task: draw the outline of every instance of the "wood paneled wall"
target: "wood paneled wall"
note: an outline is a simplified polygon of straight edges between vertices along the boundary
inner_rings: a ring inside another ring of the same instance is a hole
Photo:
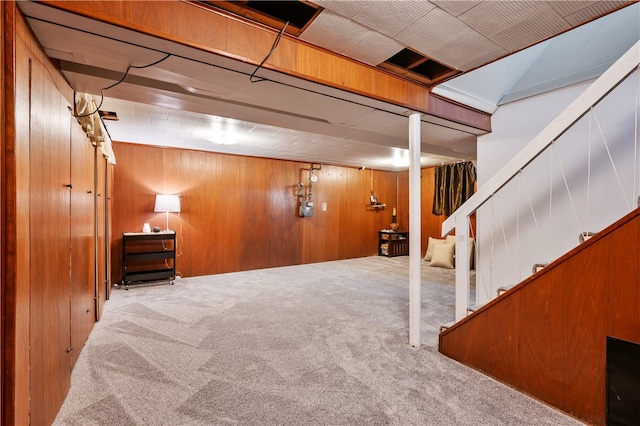
[[[72,367],[95,321],[94,287],[95,277],[94,254],[94,149],[70,111],[74,92],[48,59],[13,2],[0,2],[3,13],[2,41],[3,50],[2,109],[2,150],[0,156],[2,163],[2,222],[1,296],[2,300],[2,424],[51,424],[68,391]]]
[[[640,219],[639,208],[519,285],[440,335],[440,352],[489,375],[590,424],[604,425],[606,420],[606,337],[611,336],[640,344]]]
[[[397,207],[397,220],[402,230],[409,230],[408,172],[385,172],[327,165],[313,172],[319,179],[313,187],[314,217],[302,218],[297,215],[296,183],[301,182],[307,184],[310,164],[296,162],[122,143],[114,143],[114,149],[118,164],[114,167],[113,238],[111,243],[112,283],[118,283],[121,278],[121,232],[139,232],[145,222],[165,229],[165,213],[153,213],[155,193],[181,193],[182,210],[180,214],[170,213],[170,228],[177,230],[178,250],[177,270],[186,277],[377,255],[377,231],[389,227],[393,206]],[[426,250],[429,235],[440,239],[441,225],[445,218],[431,214],[434,188],[434,168],[424,168],[421,176],[422,228],[422,253]],[[387,206],[384,210],[366,210],[371,187]],[[322,202],[327,202],[327,211],[322,211]]]
[[[114,283],[121,278],[121,249],[120,239],[122,232],[141,231],[144,222],[165,229],[165,213],[153,213],[155,193],[181,193],[182,209],[180,214],[170,213],[170,227],[178,232],[178,252],[177,269],[184,277],[359,257],[377,254],[377,231],[387,227],[391,220],[392,207],[397,204],[397,173],[323,165],[321,170],[314,171],[319,180],[312,188],[313,217],[298,217],[297,182],[308,184],[310,163],[305,163],[121,143],[115,143],[114,149],[118,163],[114,172],[113,232],[112,275]],[[385,210],[371,211],[366,209],[372,185],[379,198],[389,206]],[[327,211],[322,211],[322,202],[327,202]],[[405,229],[409,223],[400,221]]]

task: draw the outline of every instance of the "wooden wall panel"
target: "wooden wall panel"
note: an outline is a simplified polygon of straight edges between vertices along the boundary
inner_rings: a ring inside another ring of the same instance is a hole
[[[108,300],[110,296],[111,286],[111,279],[113,266],[112,259],[112,251],[116,251],[116,247],[114,247],[113,239],[113,193],[112,195],[114,184],[114,166],[111,164],[107,164],[106,169],[106,217],[106,229],[105,234],[106,258],[107,266],[104,286],[105,286],[106,299]]]
[[[73,185],[71,189],[70,221],[71,225],[71,272],[70,276],[71,316],[71,365],[74,365],[93,326],[97,314],[95,310],[95,244],[94,236],[95,226],[94,203],[94,163],[95,149],[90,142],[78,124],[67,116],[67,123],[71,128],[71,142],[70,153],[71,159],[69,183]]]
[[[93,171],[95,172],[95,199],[94,197],[96,218],[95,227],[95,242],[96,278],[95,287],[97,291],[97,303],[95,307],[95,321],[100,320],[102,313],[102,309],[108,297],[107,291],[107,284],[110,280],[110,276],[108,270],[108,246],[106,237],[108,230],[108,226],[106,222],[108,220],[107,209],[108,188],[107,187],[107,162],[102,153],[101,148],[95,148],[95,167]]]
[[[4,349],[0,349],[0,424],[4,424],[5,413],[4,404],[6,394],[4,390],[5,385],[11,385],[6,380],[6,370],[13,372],[13,365],[9,363],[5,349],[8,346],[13,349],[14,336],[13,332],[6,333],[5,328],[11,323],[5,319],[7,310],[13,315],[15,310],[10,306],[5,307],[6,278],[4,274],[8,266],[6,260],[7,251],[5,242],[0,240],[0,346]],[[0,5],[0,101],[0,170],[6,170],[8,165],[4,155],[8,145],[6,141],[5,130],[8,126],[6,118],[8,100],[13,104],[13,99],[5,98],[5,79],[8,73],[5,67],[5,60],[6,44],[8,37],[4,30],[5,22],[5,9]],[[0,204],[2,208],[0,215],[0,233],[6,236],[6,223],[4,219],[6,212],[6,191],[2,190],[0,194]],[[7,183],[6,172],[0,171],[0,189]],[[15,167],[10,167],[13,172]],[[12,419],[7,421],[8,424]]]
[[[518,356],[520,371],[520,376],[516,382],[524,392],[533,395],[545,395],[545,401],[557,407],[564,406],[565,390],[563,386],[564,368],[564,331],[562,323],[564,306],[559,302],[563,300],[563,287],[556,284],[562,282],[562,274],[560,270],[549,270],[546,279],[538,283],[535,287],[527,286],[518,292],[520,301],[517,320],[512,320],[518,327],[509,332],[523,337],[518,339]],[[514,347],[504,344],[507,354],[514,354]],[[505,337],[495,335],[496,340]],[[513,319],[513,314],[508,317]],[[501,311],[507,308],[501,307]]]
[[[138,231],[145,222],[164,228],[165,214],[153,212],[155,193],[181,193],[182,213],[170,215],[170,228],[178,231],[178,251],[177,270],[184,276],[192,276],[366,256],[377,254],[377,231],[387,227],[391,221],[392,207],[398,203],[396,173],[323,165],[321,170],[313,171],[320,178],[313,187],[314,217],[298,217],[297,182],[308,184],[310,163],[305,163],[117,143],[114,147],[118,163],[115,169],[113,246],[118,247],[113,256],[112,282],[120,280],[120,238],[123,231]],[[379,211],[367,211],[372,181],[379,199],[387,204],[387,208]],[[327,202],[327,211],[322,211],[322,202]]]
[[[519,349],[522,343],[517,332],[519,325],[513,323],[518,321],[520,309],[520,300],[516,298],[511,298],[504,301],[505,305],[502,310],[487,310],[485,313],[489,327],[484,328],[482,333],[484,340],[476,343],[487,346],[487,352],[482,361],[482,372],[490,372],[491,376],[499,380],[504,380],[511,377],[515,377],[520,378],[520,374],[522,362]]]
[[[491,302],[440,335],[440,352],[471,366],[590,424],[605,425],[606,337],[613,336],[640,343],[640,289],[640,208],[636,210],[560,258],[504,295]],[[487,333],[481,342],[474,338],[477,333]]]
[[[72,359],[68,353],[72,343],[72,329],[90,330],[90,326],[72,321],[74,293],[71,275],[80,269],[71,270],[71,242],[84,238],[71,215],[72,204],[86,205],[71,199],[71,161],[70,147],[73,137],[70,129],[80,128],[68,111],[74,94],[61,75],[49,61],[13,2],[2,2],[3,20],[3,53],[11,56],[11,65],[5,62],[3,67],[2,132],[2,216],[2,306],[11,310],[2,312],[4,323],[11,332],[3,335],[3,353],[2,424],[51,424],[69,388]],[[83,285],[92,282],[92,275],[77,280]],[[92,155],[79,161],[92,167]],[[91,215],[92,206],[85,213]],[[87,181],[92,184],[92,174]],[[91,227],[88,238],[92,238]]]
[[[597,241],[579,256],[568,259],[562,267],[562,282],[573,284],[564,286],[564,300],[563,315],[573,320],[564,322],[564,351],[564,394],[566,411],[579,418],[589,419],[590,413],[605,412],[605,400],[603,392],[593,392],[592,389],[606,389],[606,369],[593,360],[606,360],[607,312],[608,307],[609,277],[608,267],[593,268],[589,266],[602,263],[606,266],[608,251],[615,250],[610,239]],[[599,318],[601,321],[593,321],[592,318]]]
[[[32,57],[30,152],[30,226],[32,230],[30,261],[31,274],[30,333],[30,424],[48,424],[53,421],[70,385],[71,364],[67,349],[71,346],[70,301],[70,224],[71,190],[66,185],[70,183],[70,117],[67,102],[49,79],[49,71],[43,57]]]
[[[610,250],[605,254],[608,260],[608,270],[615,270],[616,274],[608,275],[609,301],[606,316],[607,335],[629,341],[640,342],[640,294],[640,285],[633,287],[623,283],[640,283],[640,256],[617,256],[617,250]],[[611,247],[623,247],[631,253],[640,253],[640,222],[636,222],[626,225],[627,233],[620,232],[613,234],[610,240]]]
[[[5,60],[2,70],[4,96],[2,100],[3,124],[0,130],[3,134],[3,150],[0,156],[3,164],[2,211],[2,297],[4,333],[2,345],[3,361],[2,406],[3,424],[29,424],[29,395],[30,373],[29,367],[30,287],[30,269],[29,260],[30,246],[29,141],[29,119],[30,61],[25,48],[29,40],[27,28],[20,16],[14,2],[0,2],[4,30],[2,34],[3,44],[2,56]]]

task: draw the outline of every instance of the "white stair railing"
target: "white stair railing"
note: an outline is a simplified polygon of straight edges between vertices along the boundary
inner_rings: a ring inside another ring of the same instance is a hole
[[[483,185],[478,190],[473,196],[444,221],[442,228],[442,237],[455,230],[456,240],[456,297],[455,322],[459,321],[467,315],[470,304],[469,244],[468,237],[476,237],[470,233],[470,217],[482,207],[496,209],[500,191],[508,185],[520,185],[516,179],[529,166],[540,157],[540,161],[548,161],[540,155],[546,153],[544,157],[550,157],[551,169],[559,167],[574,213],[568,212],[569,220],[576,220],[579,228],[583,225],[575,212],[575,207],[560,156],[556,152],[555,143],[578,122],[589,114],[589,138],[592,131],[601,137],[611,160],[618,182],[622,185],[607,143],[606,137],[597,120],[597,115],[593,109],[597,105],[633,73],[640,74],[640,40],[595,81],[517,154]],[[628,153],[633,162],[633,201],[638,197],[637,183],[638,179],[638,124],[638,97],[636,89],[635,100],[635,139],[633,153]],[[477,284],[475,304],[481,305],[494,298],[497,294],[487,294],[487,286]],[[508,246],[502,219],[502,209],[498,208],[499,218],[491,227],[503,227],[497,235],[504,236],[504,245]],[[491,266],[489,271],[476,270],[477,281],[491,280],[494,273]],[[518,230],[520,215],[519,207],[512,220]],[[549,187],[549,214],[551,214],[553,187]],[[636,207],[635,202],[629,203],[623,188],[622,193],[630,210]],[[591,152],[591,141],[589,141],[589,164],[584,166],[590,170]],[[480,266],[479,256],[483,254],[476,250],[476,267]],[[491,232],[491,249],[488,254],[492,256],[494,232]],[[547,262],[551,262],[551,247],[545,250],[548,254]],[[533,220],[537,223],[536,215],[532,205],[531,210]],[[507,254],[510,263],[517,254],[513,256]],[[595,121],[597,125],[593,126],[591,120]],[[551,244],[551,235],[549,236],[549,247]],[[581,228],[580,232],[590,230]],[[549,234],[552,227],[549,223]],[[587,200],[592,196],[588,193]]]

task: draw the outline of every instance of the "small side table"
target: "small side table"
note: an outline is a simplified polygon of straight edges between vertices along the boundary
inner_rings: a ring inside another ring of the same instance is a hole
[[[390,257],[408,255],[409,253],[409,249],[408,232],[398,231],[397,232],[384,230],[386,231],[379,231],[378,255]]]

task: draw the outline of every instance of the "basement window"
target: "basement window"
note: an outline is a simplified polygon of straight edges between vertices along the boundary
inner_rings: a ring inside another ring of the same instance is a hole
[[[378,66],[390,71],[421,82],[429,84],[434,84],[446,78],[450,77],[459,73],[457,70],[450,68],[419,53],[409,48],[405,48]]]
[[[280,30],[284,27],[285,23],[289,22],[286,32],[295,36],[297,36],[306,28],[321,11],[321,7],[305,1],[266,1],[252,0],[230,1],[203,1],[200,2],[232,13],[243,17],[252,21],[258,22],[273,28]]]

